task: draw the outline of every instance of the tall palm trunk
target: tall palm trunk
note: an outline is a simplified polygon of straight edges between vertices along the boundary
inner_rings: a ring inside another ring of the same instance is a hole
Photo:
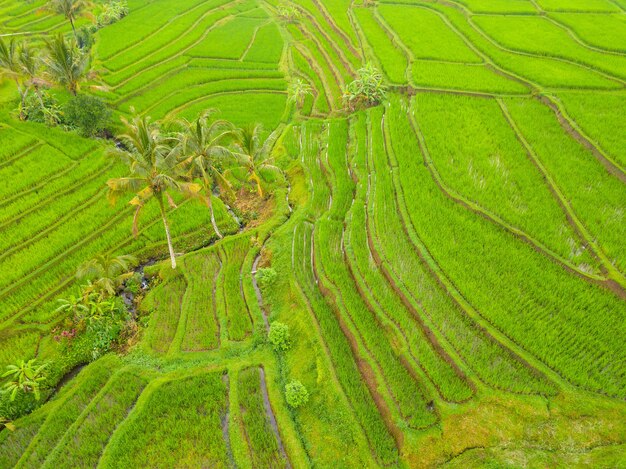
[[[70,23],[76,43],[77,48],[78,46],[78,39],[76,30],[73,18],[71,14],[67,17]]]
[[[209,207],[210,213],[211,222],[213,227],[213,229],[219,238],[222,239],[223,237],[216,223],[215,217],[214,215],[214,211],[211,194],[209,193],[206,198],[206,202],[208,207]]]
[[[171,260],[172,269],[176,269],[176,261],[172,243],[170,234],[169,227],[166,216],[166,213],[161,193],[157,197],[159,204],[160,210],[166,234],[166,237],[168,245],[169,252]]]
[[[18,78],[15,78],[15,80],[18,92],[20,96],[20,100],[21,104],[20,109],[20,115],[19,117],[22,121],[26,119],[26,115],[24,111],[25,105],[26,94],[26,90],[22,90],[22,88],[20,85]]]

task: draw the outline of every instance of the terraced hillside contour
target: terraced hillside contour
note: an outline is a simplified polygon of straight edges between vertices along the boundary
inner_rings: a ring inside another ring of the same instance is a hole
[[[221,237],[214,232],[206,205],[178,195],[167,209],[178,267],[171,269],[158,207],[147,205],[141,215],[138,236],[132,235],[133,207],[106,203],[107,180],[125,175],[125,166],[107,157],[112,143],[17,118],[18,93],[10,78],[0,82],[0,367],[31,358],[58,363],[68,357],[54,336],[67,318],[57,301],[77,291],[76,268],[98,254],[136,256],[146,288],[133,313],[139,331],[123,353],[108,353],[51,384],[40,406],[0,431],[0,467],[626,467],[626,139],[626,1],[616,0],[130,0],[126,17],[96,31],[93,52],[98,87],[80,91],[102,98],[113,111],[117,131],[119,117],[148,116],[167,124],[214,108],[237,127],[262,123],[265,137],[273,135],[270,158],[285,173],[285,181],[258,198],[252,183],[243,186],[236,202],[210,195]],[[55,33],[73,34],[64,17],[41,10],[46,1],[0,0],[0,37],[25,38],[38,45]],[[385,99],[373,106],[347,110],[343,93],[366,63],[380,71],[387,89]],[[286,348],[274,347],[267,336],[277,322],[287,326],[291,340]],[[307,389],[306,403],[296,407],[287,391],[295,380]],[[302,101],[292,98],[294,82],[306,86]]]

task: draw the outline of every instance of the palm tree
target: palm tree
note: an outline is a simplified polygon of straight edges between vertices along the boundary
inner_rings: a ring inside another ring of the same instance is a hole
[[[109,254],[100,254],[79,267],[77,271],[77,277],[80,279],[89,279],[93,280],[93,290],[98,292],[104,295],[113,296],[125,280],[132,276],[132,272],[128,272],[132,265],[136,263],[136,258],[130,255],[113,256]]]
[[[298,109],[302,109],[305,100],[307,96],[312,94],[312,90],[311,86],[307,83],[300,79],[297,79],[290,84],[288,89],[289,101],[295,103]]]
[[[261,124],[253,124],[239,130],[238,134],[237,151],[236,155],[242,167],[246,170],[248,177],[248,181],[254,181],[259,197],[264,197],[263,186],[264,175],[271,174],[278,176],[282,176],[282,170],[272,163],[273,159],[269,154],[279,134],[278,130],[275,131],[262,143],[262,136],[263,128]]]
[[[46,46],[48,50],[48,55],[45,60],[47,68],[47,74],[51,81],[66,87],[75,97],[80,87],[80,83],[85,80],[91,78],[93,74],[90,71],[91,60],[89,54],[83,52],[78,49],[74,43],[65,40],[64,36],[59,34],[51,40],[46,40]]]
[[[48,364],[38,365],[36,359],[32,359],[28,361],[21,360],[17,365],[9,365],[2,377],[9,378],[8,382],[4,384],[4,391],[11,394],[11,401],[15,400],[19,390],[27,393],[33,392],[37,401],[40,399],[40,385],[46,378],[44,371]]]
[[[20,113],[20,119],[25,120],[24,108],[27,88],[22,83],[23,77],[19,57],[19,44],[13,39],[7,43],[0,36],[0,72],[4,75],[14,80],[21,100]]]
[[[201,189],[199,185],[194,183],[181,181],[180,177],[181,165],[169,139],[163,136],[158,125],[151,123],[149,117],[136,116],[130,121],[122,119],[127,129],[127,133],[119,137],[125,147],[125,151],[117,151],[112,153],[128,165],[130,176],[119,178],[107,180],[110,201],[114,203],[119,196],[130,192],[136,195],[129,203],[136,207],[133,223],[133,233],[136,237],[138,233],[137,223],[139,215],[145,204],[154,199],[158,203],[166,235],[172,268],[176,268],[176,262],[169,229],[164,202],[164,196],[172,206],[176,206],[167,190],[179,191],[188,196],[197,196]]]
[[[212,198],[214,185],[218,187],[221,192],[232,193],[231,185],[223,175],[223,170],[230,159],[235,160],[227,145],[236,137],[232,124],[224,120],[212,120],[211,116],[215,111],[207,110],[193,122],[181,119],[179,123],[183,130],[178,134],[179,147],[184,163],[188,168],[188,177],[197,177],[201,182],[204,195],[204,200],[209,209],[213,229],[219,238],[223,238],[215,220]]]
[[[70,22],[73,32],[75,40],[78,41],[75,25],[75,21],[78,16],[91,16],[90,12],[84,11],[94,6],[94,4],[90,1],[86,0],[50,0],[44,8],[54,13],[62,15]]]

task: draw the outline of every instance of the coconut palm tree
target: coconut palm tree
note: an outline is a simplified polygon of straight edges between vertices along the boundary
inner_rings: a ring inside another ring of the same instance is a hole
[[[49,0],[43,9],[45,9],[54,13],[62,15],[69,21],[72,28],[75,40],[78,41],[75,25],[76,18],[80,16],[93,16],[87,10],[95,5],[91,1],[85,0]]]
[[[91,62],[89,54],[83,52],[77,48],[74,42],[66,41],[62,34],[58,34],[52,39],[46,40],[46,46],[48,50],[48,54],[44,60],[47,67],[46,74],[50,81],[65,87],[75,96],[80,88],[81,82],[93,77],[94,74],[90,71]]]
[[[183,119],[179,121],[182,131],[178,134],[179,148],[183,163],[188,169],[187,173],[189,178],[198,178],[201,182],[204,195],[204,200],[210,211],[210,216],[213,229],[219,238],[223,237],[218,227],[215,219],[212,198],[214,186],[218,188],[221,194],[232,194],[231,186],[223,174],[224,168],[230,161],[234,161],[233,155],[228,146],[236,136],[232,124],[224,120],[211,118],[215,110],[208,110],[192,122]]]
[[[197,196],[201,189],[200,185],[191,182],[181,181],[180,174],[182,169],[178,157],[178,153],[174,151],[171,140],[162,134],[158,125],[150,122],[150,118],[143,116],[136,116],[130,121],[122,119],[126,127],[126,133],[120,137],[125,149],[116,151],[112,153],[126,163],[130,173],[128,177],[117,178],[107,181],[110,202],[114,203],[119,196],[129,193],[134,193],[135,197],[129,203],[136,207],[133,223],[133,233],[136,237],[138,233],[138,217],[143,207],[151,200],[155,200],[158,204],[165,231],[172,267],[176,269],[176,261],[171,239],[169,225],[167,220],[164,199],[168,201],[170,205],[176,207],[168,191],[177,191],[189,196]]]
[[[262,141],[262,136],[263,128],[261,124],[253,124],[238,130],[238,140],[236,144],[237,149],[236,156],[242,168],[246,170],[248,181],[253,181],[256,185],[256,187],[259,197],[264,197],[263,185],[265,177],[270,174],[277,176],[282,176],[282,170],[273,164],[273,159],[270,155],[271,150],[279,134],[278,130],[274,131],[265,141]]]
[[[27,91],[25,84],[23,82],[23,77],[22,68],[20,64],[19,53],[20,48],[17,42],[13,39],[7,43],[0,36],[0,71],[2,75],[10,78],[15,81],[21,102],[20,111],[20,119],[24,120],[26,117],[23,110]]]
[[[290,84],[288,90],[289,101],[294,102],[299,110],[302,109],[305,100],[307,96],[312,94],[312,90],[311,86],[307,83],[300,79],[297,79]]]
[[[77,271],[77,277],[80,279],[88,279],[92,280],[93,290],[98,292],[104,295],[113,296],[117,291],[124,281],[132,276],[132,272],[128,272],[132,266],[136,263],[136,258],[130,255],[113,256],[109,254],[100,254],[79,267]]]
[[[15,365],[9,365],[2,377],[10,379],[4,385],[4,392],[10,393],[10,397],[11,401],[15,400],[18,392],[22,391],[26,393],[34,393],[36,400],[40,400],[40,390],[41,382],[46,379],[44,371],[48,364],[39,365],[35,358],[28,361],[21,360]]]

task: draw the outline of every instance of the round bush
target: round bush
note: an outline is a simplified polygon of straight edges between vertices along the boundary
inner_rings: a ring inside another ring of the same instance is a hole
[[[308,402],[309,396],[308,392],[306,388],[301,382],[296,380],[293,380],[287,384],[285,388],[286,399],[289,406],[295,409],[300,407]]]
[[[291,344],[290,339],[289,327],[286,324],[278,322],[272,322],[268,335],[268,339],[275,351],[280,352],[288,350]]]
[[[66,105],[64,109],[65,121],[69,126],[77,128],[82,135],[88,137],[94,136],[106,128],[109,122],[111,116],[111,112],[103,101],[98,98],[81,94],[72,98]]]

